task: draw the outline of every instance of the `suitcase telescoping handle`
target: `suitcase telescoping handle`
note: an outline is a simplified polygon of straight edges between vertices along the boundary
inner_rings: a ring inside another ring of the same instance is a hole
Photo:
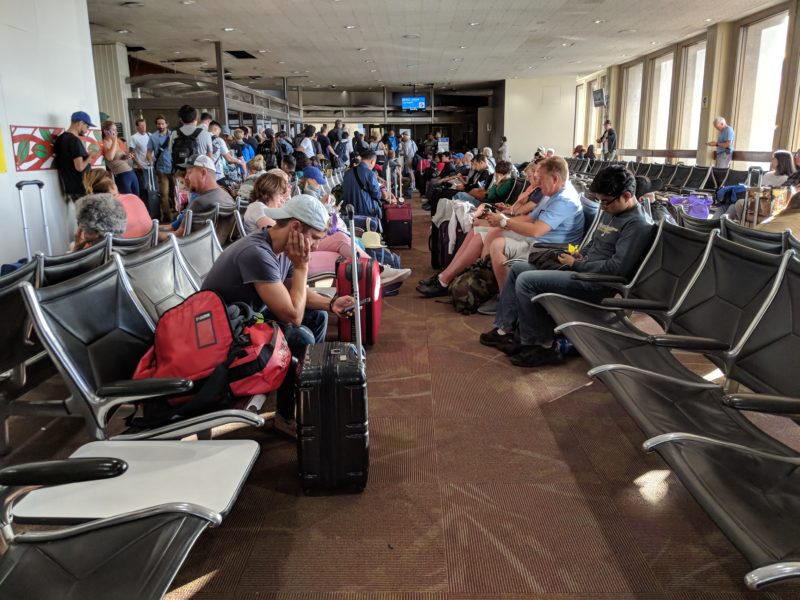
[[[355,321],[355,341],[359,363],[363,363],[364,357],[362,345],[361,320],[361,308],[360,301],[358,268],[359,260],[356,249],[355,220],[354,208],[351,204],[346,206],[346,211],[349,221],[349,230],[350,236],[352,257],[351,262],[352,286],[353,294],[355,301],[354,317]]]
[[[23,228],[24,239],[26,247],[26,253],[28,260],[32,260],[32,254],[30,244],[30,230],[27,221],[23,192],[23,187],[34,185],[38,187],[44,229],[47,247],[47,252],[48,256],[52,255],[52,246],[43,193],[44,182],[40,180],[27,180],[23,181],[19,181],[15,184],[19,193],[20,206]]]

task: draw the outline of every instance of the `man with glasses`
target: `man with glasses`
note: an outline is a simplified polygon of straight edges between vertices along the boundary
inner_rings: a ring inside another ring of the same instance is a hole
[[[652,240],[654,227],[635,197],[636,183],[634,176],[621,165],[614,165],[600,171],[592,182],[591,188],[603,211],[595,232],[587,247],[571,254],[563,253],[558,255],[559,268],[552,270],[540,270],[528,263],[515,263],[502,291],[496,315],[495,328],[479,337],[483,345],[496,347],[510,356],[511,364],[524,367],[540,366],[560,361],[562,357],[553,337],[554,323],[542,306],[531,301],[536,295],[548,292],[562,294],[595,303],[615,292],[611,289],[597,284],[572,279],[573,272],[615,275],[629,279],[635,272]]]

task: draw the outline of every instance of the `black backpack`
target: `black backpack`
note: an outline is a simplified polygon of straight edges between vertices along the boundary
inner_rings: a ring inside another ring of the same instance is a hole
[[[276,144],[276,150],[274,151],[268,142],[263,142],[258,148],[257,153],[264,158],[267,170],[279,167],[280,144]]]
[[[190,135],[186,135],[178,128],[177,135],[172,146],[172,151],[173,171],[183,164],[187,162],[190,157],[199,153],[199,144],[197,139],[204,130],[199,127]]]

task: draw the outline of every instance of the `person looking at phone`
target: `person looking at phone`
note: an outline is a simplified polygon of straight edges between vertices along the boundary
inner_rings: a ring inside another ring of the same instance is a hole
[[[467,179],[462,183],[457,183],[454,188],[457,192],[452,199],[466,201],[477,207],[481,202],[487,198],[488,192],[493,180],[493,174],[489,168],[489,163],[487,157],[482,154],[477,154],[472,160],[472,171]]]
[[[71,124],[64,132],[57,136],[53,143],[54,165],[59,174],[65,196],[68,201],[74,201],[86,194],[82,179],[83,173],[92,167],[91,165],[101,152],[98,148],[88,151],[84,143],[80,138],[88,135],[90,128],[96,126],[91,122],[91,118],[85,111],[77,111],[71,115]]]
[[[132,194],[141,197],[139,182],[130,164],[133,153],[124,148],[118,137],[117,125],[112,121],[108,120],[101,123],[102,136],[101,146],[107,169],[112,173],[119,192],[123,194]]]
[[[573,273],[599,273],[630,278],[639,264],[652,241],[654,226],[635,197],[636,185],[635,177],[621,165],[613,165],[597,173],[591,186],[602,212],[595,234],[586,247],[572,253],[560,253],[557,258],[561,266],[558,270],[539,270],[527,261],[515,263],[501,293],[493,330],[480,335],[480,342],[485,345],[496,347],[508,355],[512,364],[524,367],[540,366],[560,361],[562,357],[553,337],[554,323],[543,307],[531,301],[536,295],[544,293],[557,293],[592,302],[599,302],[602,298],[614,294],[613,289],[595,283],[572,279]]]

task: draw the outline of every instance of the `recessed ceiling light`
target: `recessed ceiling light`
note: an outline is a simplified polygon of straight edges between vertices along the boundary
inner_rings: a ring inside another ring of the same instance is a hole
[[[177,51],[173,51],[173,54],[177,55],[182,54],[182,51],[176,50]]]
[[[367,63],[372,63],[375,62],[371,59],[366,59],[362,62]]]
[[[449,68],[451,69],[447,69],[450,71],[457,71],[457,68]]]
[[[306,73],[310,73],[310,72],[309,70],[305,70],[302,72]]]
[[[594,24],[601,24],[606,22],[606,20],[602,19],[598,19],[593,21]]]
[[[131,32],[127,29],[120,29],[116,30],[117,35],[118,34],[127,34]]]
[[[563,47],[570,47],[574,45],[574,43],[566,42],[565,42],[560,45]]]
[[[408,68],[410,69],[417,68],[418,65],[416,64],[408,64],[407,67]]]
[[[418,34],[412,33],[408,34],[404,34],[402,37],[406,39],[416,39],[422,37]]]
[[[235,28],[233,27],[225,27],[224,26],[223,31],[227,32],[231,32],[235,31]]]
[[[458,47],[461,49],[467,49],[467,46],[461,45],[463,46]]]
[[[377,69],[371,69],[370,72],[373,73],[377,72]]]
[[[469,25],[471,27],[479,26],[480,24],[480,22],[470,22]]]
[[[285,61],[278,61],[278,64],[285,64]]]
[[[358,26],[354,25],[346,25],[344,28],[348,30],[351,30],[356,28]]]
[[[317,88],[321,87],[321,84],[316,84],[315,87]]]
[[[181,4],[186,5],[190,5],[195,4],[195,0],[181,0]]]
[[[573,60],[568,62],[570,63],[568,64],[580,64],[583,62],[580,60]]]
[[[711,18],[707,18],[703,20],[705,21],[703,22],[709,23],[707,22],[711,22],[714,20]]]
[[[262,54],[268,53],[272,52],[268,49],[262,49],[258,51],[258,52]]]
[[[553,58],[550,56],[541,56],[542,60],[550,60]]]
[[[529,66],[527,67],[529,70],[537,68],[534,66]]]
[[[659,43],[656,41],[651,41],[650,44],[652,45],[656,45]]]
[[[624,58],[629,57],[629,54],[622,54],[621,56]]]
[[[362,52],[367,50],[367,48],[358,48],[357,50],[358,52]]]
[[[463,62],[463,58],[454,58],[453,57],[452,62]]]
[[[603,68],[603,66],[604,65],[601,64],[597,65],[597,68]]]
[[[300,71],[292,71],[293,74],[300,74]]]
[[[627,34],[636,33],[639,31],[636,29],[622,29],[624,30],[619,30],[618,33],[623,34]]]
[[[377,79],[374,81],[378,82],[382,82],[384,80],[380,79]]]

